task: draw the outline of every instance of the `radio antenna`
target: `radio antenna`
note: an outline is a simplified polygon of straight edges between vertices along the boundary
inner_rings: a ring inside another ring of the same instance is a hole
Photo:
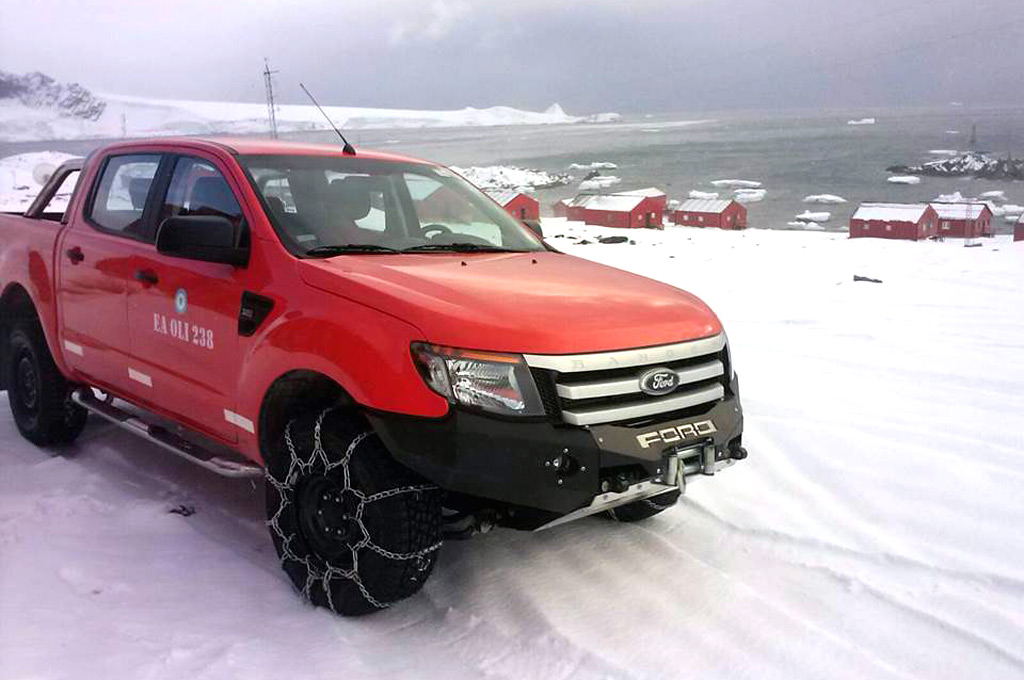
[[[314,97],[305,86],[302,82],[299,82],[301,88],[325,118],[344,144],[343,149],[343,153],[349,155],[355,155],[357,150],[348,142],[342,133],[323,109]]]

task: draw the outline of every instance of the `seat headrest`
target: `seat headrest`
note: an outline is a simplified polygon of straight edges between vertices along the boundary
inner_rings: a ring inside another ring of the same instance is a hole
[[[286,211],[282,199],[276,196],[264,196],[265,200],[272,213],[279,215],[284,215]]]
[[[332,204],[345,217],[353,221],[357,221],[366,217],[369,213],[371,206],[371,193],[374,187],[373,177],[359,176],[351,176],[346,178],[331,180],[330,187],[333,198]]]
[[[128,188],[129,195],[132,206],[135,210],[142,210],[144,209],[150,186],[152,182],[152,178],[133,178],[129,181]]]
[[[189,211],[193,214],[219,215],[231,218],[236,218],[240,216],[240,210],[238,204],[225,180],[219,176],[201,177],[195,181],[191,197]]]

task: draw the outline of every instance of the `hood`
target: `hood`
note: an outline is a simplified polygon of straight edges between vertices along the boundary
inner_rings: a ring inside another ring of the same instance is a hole
[[[561,354],[595,352],[672,343],[710,336],[722,331],[719,320],[703,302],[691,294],[653,280],[573,256],[545,251],[530,253],[348,255],[324,260],[299,260],[299,272],[306,284],[380,310],[417,326],[428,342],[463,348],[538,354]]]

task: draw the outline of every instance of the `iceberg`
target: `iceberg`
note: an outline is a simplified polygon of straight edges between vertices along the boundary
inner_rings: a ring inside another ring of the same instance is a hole
[[[805,211],[795,216],[795,219],[800,222],[828,222],[831,218],[831,212],[813,212],[805,210]]]
[[[693,190],[689,192],[689,198],[694,199],[711,200],[715,200],[719,198],[719,192],[706,192],[697,190]]]
[[[843,197],[837,195],[827,194],[818,194],[816,195],[812,195],[806,196],[803,200],[804,203],[831,204],[843,204],[847,202]]]
[[[745,180],[739,179],[721,179],[711,181],[711,184],[720,188],[760,188],[763,184],[758,181]]]

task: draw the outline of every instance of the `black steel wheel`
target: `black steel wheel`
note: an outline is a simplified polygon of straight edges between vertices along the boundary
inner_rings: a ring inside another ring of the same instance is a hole
[[[301,594],[314,604],[348,617],[378,611],[419,591],[432,571],[442,542],[440,490],[394,460],[376,435],[362,420],[338,410],[328,409],[291,420],[268,457],[266,486],[268,526],[283,568]]]
[[[39,446],[57,446],[69,444],[75,440],[85,427],[88,413],[70,399],[74,388],[57,369],[39,324],[34,320],[16,321],[7,338],[7,364],[4,368],[8,381],[8,400],[18,430],[26,439]]]
[[[660,513],[676,504],[681,495],[680,491],[676,489],[655,496],[630,503],[611,509],[607,513],[610,518],[622,522],[631,522],[642,521]]]

